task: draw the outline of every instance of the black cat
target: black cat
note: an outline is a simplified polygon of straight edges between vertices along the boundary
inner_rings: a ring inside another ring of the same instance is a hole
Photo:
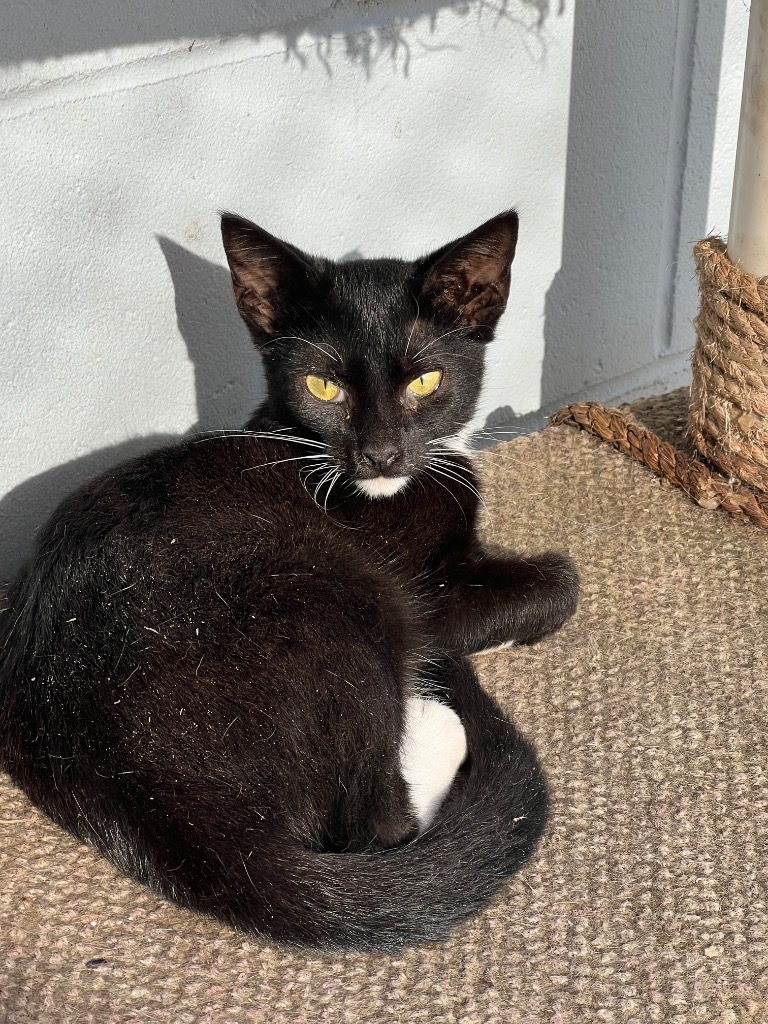
[[[174,901],[278,940],[322,946],[386,949],[447,935],[451,927],[481,906],[527,858],[544,825],[547,791],[534,753],[478,683],[465,654],[507,642],[529,642],[559,627],[574,611],[579,583],[571,561],[560,555],[489,557],[475,538],[478,492],[463,434],[480,392],[484,351],[507,301],[518,219],[507,212],[421,261],[365,260],[340,265],[307,255],[239,217],[223,215],[222,229],[238,307],[263,357],[269,397],[245,429],[195,437],[112,470],[65,500],[43,532],[33,561],[13,584],[0,625],[0,755],[2,765],[40,808],[131,876]]]

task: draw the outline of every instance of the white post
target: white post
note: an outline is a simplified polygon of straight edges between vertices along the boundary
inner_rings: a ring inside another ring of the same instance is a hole
[[[728,255],[731,261],[758,279],[768,275],[768,0],[751,0],[745,70],[728,239]]]

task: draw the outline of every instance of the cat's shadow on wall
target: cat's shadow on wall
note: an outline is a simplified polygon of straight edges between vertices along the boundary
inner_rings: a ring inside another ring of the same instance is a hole
[[[260,359],[254,351],[234,304],[229,273],[226,269],[196,255],[167,238],[157,237],[174,285],[177,322],[194,368],[198,419],[185,433],[241,426],[264,396],[265,389]],[[129,439],[116,445],[97,450],[31,477],[5,495],[0,504],[0,584],[9,580],[31,552],[36,531],[42,526],[63,498],[79,486],[118,463],[179,439],[181,434],[158,433]]]

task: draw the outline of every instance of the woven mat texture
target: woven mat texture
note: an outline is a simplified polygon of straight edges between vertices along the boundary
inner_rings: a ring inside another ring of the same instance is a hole
[[[768,1021],[768,619],[766,608],[768,533],[703,509],[594,438],[561,426],[502,445],[483,457],[490,541],[531,551],[552,547],[570,549],[583,574],[583,595],[578,615],[561,633],[536,646],[477,657],[482,679],[536,742],[548,771],[553,797],[551,824],[534,860],[483,913],[445,944],[410,950],[396,957],[291,953],[245,937],[161,902],[45,821],[7,781],[0,777],[0,1020],[5,1024],[305,1024],[363,1021],[444,1024],[588,1024],[592,1022],[762,1024]],[[673,426],[677,415],[666,400],[645,402],[637,411],[650,427],[654,411]]]

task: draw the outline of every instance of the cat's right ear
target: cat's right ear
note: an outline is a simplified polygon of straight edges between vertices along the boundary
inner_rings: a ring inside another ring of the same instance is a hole
[[[258,342],[259,335],[272,335],[281,312],[290,297],[298,298],[310,288],[313,276],[309,258],[299,250],[280,240],[255,224],[234,214],[222,213],[221,218],[222,238],[231,273],[234,296],[239,312]]]

